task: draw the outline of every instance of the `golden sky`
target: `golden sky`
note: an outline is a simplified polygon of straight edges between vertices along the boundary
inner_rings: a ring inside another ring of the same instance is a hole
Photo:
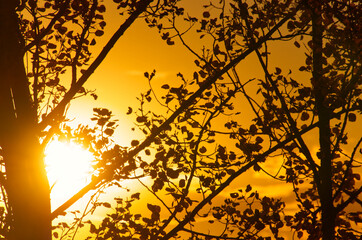
[[[109,108],[118,120],[119,126],[114,136],[117,144],[130,146],[131,140],[142,136],[130,130],[134,121],[134,115],[126,115],[127,107],[139,107],[136,98],[141,92],[145,92],[149,88],[147,79],[143,75],[145,71],[151,72],[155,68],[156,76],[152,81],[155,89],[165,83],[175,82],[177,72],[183,73],[185,77],[192,78],[192,73],[197,70],[194,61],[194,56],[190,53],[176,40],[176,45],[170,47],[161,38],[157,30],[148,28],[143,20],[138,19],[118,42],[104,61],[91,77],[85,85],[85,89],[95,89],[99,99],[94,101],[92,97],[84,97],[73,101],[69,111],[69,117],[75,124],[82,123],[90,123],[89,119],[92,115],[92,107],[102,107]],[[262,173],[249,172],[232,185],[229,190],[243,188],[250,183],[260,192],[270,194],[274,197],[282,197],[289,202],[294,201],[291,186],[272,180]],[[297,50],[291,42],[282,45],[270,44],[271,58],[271,68],[278,65],[284,71],[291,69],[297,70],[304,61],[304,54],[303,49]],[[118,27],[121,21],[119,16],[109,8],[109,12],[105,15],[107,24],[104,36],[97,40],[98,44],[93,50],[93,58],[103,46],[106,41]],[[263,78],[263,74],[255,56],[251,55],[241,63],[238,67],[242,77],[246,80],[253,77]],[[361,121],[359,117],[357,122],[350,125],[354,132],[350,135],[351,141],[360,137],[361,127]],[[188,38],[193,46],[202,46],[200,40],[191,34]],[[188,0],[186,5],[194,13],[199,9],[193,0]],[[238,106],[241,112],[247,115],[248,111],[242,104]],[[306,139],[308,143],[314,141],[315,137],[307,134]],[[294,76],[302,78],[307,77],[296,71]],[[274,164],[268,161],[266,168],[272,169]],[[294,203],[289,210],[294,210]],[[165,110],[159,108],[160,113]],[[209,1],[199,1],[204,3]]]

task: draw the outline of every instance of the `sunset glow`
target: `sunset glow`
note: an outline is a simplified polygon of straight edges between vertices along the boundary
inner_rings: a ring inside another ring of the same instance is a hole
[[[93,157],[91,153],[84,149],[79,145],[73,143],[61,142],[57,140],[53,140],[47,147],[45,153],[46,155],[45,160],[49,183],[52,189],[51,192],[52,206],[55,207],[62,203],[78,191],[89,182],[92,170],[91,161]]]

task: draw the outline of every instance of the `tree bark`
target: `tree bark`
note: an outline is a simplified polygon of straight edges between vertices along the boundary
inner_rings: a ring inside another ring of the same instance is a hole
[[[37,121],[37,112],[33,107],[29,89],[29,85],[23,62],[22,48],[22,39],[19,30],[18,17],[15,11],[18,1],[0,0],[0,111],[1,115],[0,122],[0,145],[2,150],[1,154],[5,163],[6,175],[6,191],[10,208],[9,210],[10,218],[10,232],[6,239],[15,240],[51,240],[50,196],[50,192],[44,164],[44,160],[36,129]]]
[[[322,3],[316,1],[312,1],[312,27],[313,63],[312,82],[316,103],[316,109],[319,120],[319,132],[320,156],[321,164],[319,173],[320,175],[320,194],[322,218],[322,240],[331,240],[335,238],[335,226],[336,210],[333,204],[332,179],[332,162],[331,143],[330,136],[331,132],[330,125],[330,117],[331,113],[328,107],[325,103],[325,101],[328,91],[328,79],[323,77],[322,51],[323,43],[323,30],[321,14]]]

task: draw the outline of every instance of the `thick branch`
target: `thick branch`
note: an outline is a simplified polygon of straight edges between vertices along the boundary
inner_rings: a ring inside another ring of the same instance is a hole
[[[319,130],[319,135],[320,155],[321,165],[319,173],[320,179],[319,198],[320,196],[322,215],[322,236],[323,240],[334,239],[335,233],[335,222],[336,212],[333,204],[332,167],[332,157],[330,133],[331,132],[330,123],[330,116],[332,112],[325,103],[326,95],[326,87],[328,87],[327,79],[323,76],[323,56],[322,52],[323,46],[323,25],[321,15],[322,7],[322,3],[316,1],[313,5],[311,10],[312,14],[312,53],[313,63],[312,78],[313,92],[315,99],[315,103],[316,113],[319,119],[320,124],[318,128]]]

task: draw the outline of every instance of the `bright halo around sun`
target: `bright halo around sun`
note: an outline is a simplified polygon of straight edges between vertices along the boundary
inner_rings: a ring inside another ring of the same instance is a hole
[[[63,142],[56,140],[54,140],[47,145],[45,152],[45,163],[51,191],[52,208],[54,209],[62,204],[90,182],[92,169],[91,164],[93,157],[91,153],[75,143],[67,142]]]

